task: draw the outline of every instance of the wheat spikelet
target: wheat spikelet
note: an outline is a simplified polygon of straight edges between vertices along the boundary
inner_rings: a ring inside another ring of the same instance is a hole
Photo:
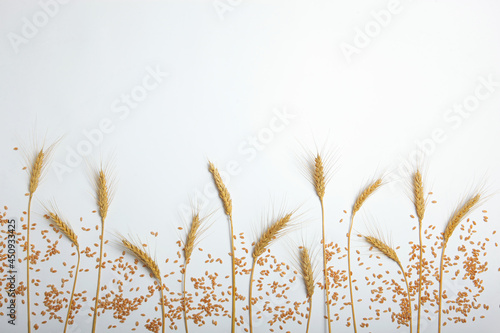
[[[110,202],[110,190],[108,186],[108,183],[105,171],[101,168],[98,173],[96,181],[97,199],[99,210],[100,215],[102,220],[106,219]]]
[[[317,194],[320,199],[323,200],[325,192],[326,186],[325,172],[322,159],[319,153],[315,156],[314,162],[313,183]]]
[[[201,220],[198,213],[197,213],[193,215],[192,222],[189,230],[184,248],[184,251],[186,263],[188,263],[190,259],[191,255],[196,244],[196,242],[200,232]]]
[[[145,264],[147,268],[151,271],[156,279],[161,282],[161,276],[158,264],[145,250],[144,246],[134,244],[134,242],[128,240],[124,237],[121,237],[121,241],[122,245],[141,261]]]
[[[42,148],[37,155],[32,166],[30,174],[29,191],[30,195],[34,193],[38,187],[40,179],[41,178],[45,163],[45,154],[43,148]]]
[[[50,218],[51,220],[56,226],[73,244],[78,247],[79,246],[77,238],[77,236],[71,226],[61,218],[58,214],[54,212],[48,211],[47,214]]]
[[[375,181],[366,187],[357,198],[353,207],[352,213],[353,217],[359,210],[368,197],[376,191],[382,184],[382,179],[380,178]]]
[[[220,199],[222,200],[223,205],[226,215],[231,216],[232,216],[232,203],[231,198],[229,192],[223,182],[218,170],[217,169],[212,162],[209,161],[209,171],[212,175],[218,191]]]
[[[268,246],[275,240],[284,234],[284,233],[290,225],[292,218],[293,213],[289,213],[281,217],[276,222],[269,226],[259,239],[256,244],[252,255],[254,259],[256,259],[265,252]]]
[[[461,207],[456,210],[452,217],[449,221],[446,227],[444,234],[444,243],[446,244],[454,231],[456,227],[457,227],[464,217],[468,215],[477,205],[481,199],[481,195],[478,193],[472,197],[465,202]]]
[[[417,169],[413,176],[413,185],[414,203],[416,211],[419,220],[419,224],[423,220],[425,212],[426,205],[424,196],[424,192],[423,181],[421,172]]]
[[[364,236],[365,240],[371,245],[376,248],[380,251],[390,259],[401,265],[401,264],[395,250],[379,238],[372,236]]]
[[[312,266],[311,259],[308,249],[306,247],[302,247],[300,251],[300,262],[301,274],[304,280],[306,288],[306,292],[307,298],[311,298],[314,293],[315,284],[314,283],[313,270]]]

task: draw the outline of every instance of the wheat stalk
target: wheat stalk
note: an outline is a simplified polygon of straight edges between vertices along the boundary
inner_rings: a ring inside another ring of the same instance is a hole
[[[256,243],[252,255],[253,261],[252,265],[250,278],[249,299],[249,323],[250,333],[253,333],[252,306],[253,278],[256,264],[258,259],[274,241],[280,237],[285,233],[290,230],[292,223],[292,216],[295,212],[291,212],[286,214],[279,218],[264,231]]]
[[[219,172],[212,162],[209,161],[209,171],[212,175],[213,179],[218,191],[218,193],[223,205],[225,213],[228,216],[230,224],[230,238],[231,254],[232,276],[232,283],[231,292],[232,300],[231,323],[231,333],[235,333],[236,321],[236,267],[235,258],[234,235],[234,231],[232,215],[232,201],[228,190],[223,182]]]
[[[183,273],[182,291],[183,297],[183,310],[185,329],[186,333],[188,333],[187,312],[186,286],[187,267],[194,249],[198,241],[198,237],[202,231],[201,227],[203,220],[199,215],[199,212],[193,214],[190,228],[186,238],[184,249],[185,259],[185,265]]]
[[[325,221],[324,197],[326,189],[326,185],[328,181],[327,177],[327,173],[329,168],[324,165],[323,159],[320,153],[317,153],[311,166],[312,182],[317,195],[320,201],[322,217],[322,243],[323,265],[323,273],[325,285],[325,295],[327,311],[327,315],[328,329],[329,333],[331,333],[331,318],[330,311],[329,284],[329,280],[327,270],[326,242]]]
[[[37,190],[53,150],[58,141],[57,141],[46,149],[42,146],[39,150],[35,148],[35,152],[34,157],[31,161],[31,167],[29,170],[29,183],[28,185],[29,195],[27,213],[27,226],[26,249],[27,254],[26,259],[27,272],[26,275],[27,313],[27,317],[28,333],[31,333],[31,310],[30,306],[31,302],[30,297],[30,267],[31,257],[30,253],[31,245],[30,241],[31,219],[31,207],[32,199],[36,190]]]
[[[80,255],[79,244],[77,238],[77,236],[71,226],[65,221],[61,218],[59,214],[53,211],[47,211],[47,215],[57,228],[75,245],[78,255],[73,286],[69,302],[67,315],[65,320],[64,333],[66,333],[71,312],[73,305],[73,300],[79,271],[80,259]]]
[[[139,241],[135,242],[128,239],[120,235],[120,240],[122,245],[126,249],[138,259],[149,269],[153,276],[158,282],[161,296],[162,326],[162,332],[165,333],[165,320],[164,299],[162,278],[159,267],[155,259],[153,259],[144,246]]]
[[[423,252],[422,231],[422,224],[425,213],[426,205],[426,201],[424,197],[424,191],[423,178],[421,173],[418,168],[413,175],[413,201],[418,219],[419,239],[419,256],[418,297],[417,331],[417,333],[420,333],[421,303],[422,279]]]
[[[97,314],[99,302],[102,262],[104,241],[104,230],[105,222],[108,212],[109,206],[112,200],[113,192],[113,182],[107,168],[103,168],[101,163],[100,168],[95,171],[95,183],[96,199],[99,210],[99,214],[101,219],[100,251],[98,266],[98,277],[96,294],[93,317],[92,333],[95,333],[97,321]]]
[[[448,242],[453,233],[456,228],[460,223],[471,211],[477,207],[480,202],[482,198],[481,194],[479,192],[463,202],[463,204],[456,209],[449,221],[443,234],[442,252],[440,266],[439,285],[438,324],[438,333],[442,332],[441,331],[442,301],[442,285],[444,264],[445,250]]]
[[[353,294],[352,281],[351,258],[350,254],[351,246],[351,237],[354,219],[355,214],[359,211],[364,203],[376,190],[382,186],[382,179],[378,178],[367,186],[363,190],[356,199],[352,209],[351,215],[351,219],[349,229],[347,236],[348,240],[348,245],[347,249],[348,251],[347,255],[348,261],[348,276],[350,297],[352,314],[354,332],[357,333],[357,329],[356,322],[354,302]]]
[[[373,247],[377,249],[381,252],[388,258],[396,262],[400,269],[404,278],[407,290],[407,296],[409,308],[409,313],[410,317],[409,319],[410,329],[410,333],[412,332],[412,312],[411,299],[407,277],[404,269],[402,264],[397,255],[396,251],[389,245],[380,238],[373,236],[364,236],[364,239]]]

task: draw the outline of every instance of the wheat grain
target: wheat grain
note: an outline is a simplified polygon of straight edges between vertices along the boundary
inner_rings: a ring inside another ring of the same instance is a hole
[[[191,224],[190,229],[187,236],[186,241],[184,248],[184,252],[185,256],[186,264],[190,261],[191,255],[195,246],[200,232],[201,220],[199,216],[199,213],[197,213],[193,215]]]
[[[421,223],[424,217],[425,212],[426,204],[424,196],[424,189],[422,176],[421,171],[417,169],[413,176],[413,185],[414,203],[416,211],[419,221],[419,223]]]
[[[98,172],[96,179],[97,202],[99,209],[99,213],[102,220],[106,219],[109,207],[110,201],[110,189],[108,186],[108,182],[105,171],[101,168]]]

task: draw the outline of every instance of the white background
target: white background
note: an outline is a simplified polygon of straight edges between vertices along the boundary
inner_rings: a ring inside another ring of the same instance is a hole
[[[0,1],[0,153],[0,204],[9,206],[9,215],[19,216],[25,210],[27,177],[21,152],[11,149],[16,146],[31,147],[31,136],[49,142],[63,136],[51,162],[70,169],[49,170],[37,194],[33,212],[44,213],[39,204],[53,198],[75,223],[81,215],[91,228],[97,223],[85,161],[95,162],[114,153],[113,163],[119,183],[109,217],[109,230],[131,231],[146,238],[150,230],[160,231],[160,237],[151,241],[159,258],[173,255],[166,244],[172,244],[179,238],[175,228],[182,224],[182,208],[210,182],[206,159],[214,160],[222,171],[230,160],[239,162],[239,171],[226,182],[233,198],[235,227],[251,236],[268,208],[284,202],[291,209],[299,205],[312,226],[307,230],[318,235],[320,223],[317,199],[298,162],[304,148],[315,150],[314,141],[338,152],[338,168],[327,188],[326,204],[329,239],[345,245],[346,224],[336,223],[349,210],[359,189],[375,175],[386,172],[388,184],[366,204],[366,210],[384,229],[392,230],[394,242],[407,252],[409,240],[415,240],[412,204],[404,192],[405,174],[398,167],[423,145],[428,169],[426,181],[439,203],[429,207],[425,222],[443,229],[449,215],[471,186],[485,179],[491,195],[499,188],[500,152],[498,148],[500,111],[500,38],[499,3],[494,1],[395,1],[318,1],[70,1],[52,8],[53,14],[45,23],[42,1],[5,1]],[[490,252],[490,271],[484,278],[487,291],[482,300],[492,306],[485,319],[444,330],[493,332],[499,312],[498,259]],[[151,69],[169,73],[126,117],[115,108],[124,94],[129,94],[140,85]],[[225,254],[229,247],[216,236],[228,232],[220,210],[203,244]],[[492,91],[464,116],[449,113],[455,105],[473,101],[483,79],[496,81]],[[488,209],[491,229],[497,227],[500,211],[498,197],[493,195],[473,217],[482,220],[480,210]],[[89,145],[85,133],[97,130],[103,119],[109,119],[112,128],[96,145]],[[288,112],[292,117],[269,136],[276,113]],[[68,162],[85,145],[91,149],[81,162],[68,168]],[[381,322],[363,331],[386,332],[393,330],[394,324]],[[382,27],[373,15],[389,9],[396,8]],[[260,149],[249,154],[249,138],[260,136]],[[217,332],[230,321],[221,319],[217,329],[209,326],[196,331]],[[24,313],[20,315],[14,332],[24,332]],[[372,36],[362,44],[358,35],[367,28]],[[220,208],[219,200],[211,196],[207,209]],[[91,277],[78,287],[94,291]],[[358,52],[348,57],[343,51],[348,43]],[[45,332],[60,330],[60,323],[44,326]],[[335,332],[352,332],[342,324],[334,324]],[[39,24],[27,35],[27,24]],[[314,325],[314,332],[323,332],[323,325]],[[437,130],[440,140],[429,141]],[[315,319],[320,321],[323,313],[316,310]],[[435,321],[425,332],[436,331]],[[319,291],[314,301],[319,304],[322,299]],[[84,324],[81,331],[89,331],[90,325]]]

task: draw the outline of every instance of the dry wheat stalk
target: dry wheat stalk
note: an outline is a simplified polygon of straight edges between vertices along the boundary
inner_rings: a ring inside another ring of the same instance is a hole
[[[228,216],[230,224],[230,236],[231,254],[232,276],[232,283],[231,292],[232,300],[231,323],[231,333],[235,333],[236,325],[236,267],[235,258],[234,235],[234,229],[232,215],[232,201],[228,190],[223,182],[219,172],[212,162],[209,161],[209,172],[212,174],[214,182],[217,188],[219,196],[222,202],[224,209],[226,215]]]
[[[183,298],[183,312],[185,328],[185,332],[188,333],[187,312],[186,285],[187,276],[186,278],[187,271],[187,267],[189,263],[194,249],[198,241],[199,236],[203,231],[201,227],[204,219],[200,217],[198,212],[192,214],[193,215],[190,228],[186,238],[186,241],[184,247],[185,260],[185,264],[183,272],[182,290]]]
[[[350,254],[351,244],[351,235],[353,227],[354,218],[355,214],[359,211],[366,200],[370,196],[382,185],[382,180],[383,179],[379,178],[372,182],[360,193],[356,199],[352,209],[351,215],[351,219],[348,234],[347,233],[348,243],[347,249],[348,251],[347,255],[348,261],[348,276],[351,308],[352,312],[353,326],[354,332],[357,333],[357,329],[356,322],[354,302],[353,294],[352,281],[351,258]]]
[[[421,304],[422,278],[423,250],[422,233],[422,224],[425,213],[426,205],[426,201],[424,197],[424,191],[423,178],[421,173],[419,169],[417,168],[413,175],[413,201],[418,219],[419,239],[419,251],[418,292],[418,300],[417,329],[417,333],[420,333]]]
[[[326,187],[327,181],[328,183],[327,175],[329,167],[324,165],[322,155],[318,152],[314,158],[314,164],[313,162],[310,169],[312,176],[312,182],[317,195],[320,201],[322,217],[322,243],[323,265],[323,271],[325,286],[325,298],[326,300],[327,312],[328,332],[331,333],[331,324],[329,288],[330,288],[329,280],[327,272],[326,245],[325,219],[324,198]]]
[[[51,154],[58,140],[46,149],[42,146],[39,150],[35,148],[35,152],[34,157],[31,161],[31,167],[29,170],[29,183],[28,185],[29,195],[27,213],[27,225],[26,248],[27,253],[26,258],[27,273],[26,274],[27,313],[27,317],[28,333],[31,333],[31,311],[30,306],[31,302],[30,297],[30,269],[31,257],[30,253],[31,247],[30,239],[31,221],[31,204],[33,196],[39,185],[47,166]]]
[[[138,259],[149,269],[153,276],[158,282],[159,287],[160,291],[161,302],[162,320],[162,332],[165,333],[165,319],[164,298],[162,278],[159,267],[155,259],[153,259],[144,246],[139,241],[135,242],[128,239],[120,235],[120,240],[125,249],[126,249]]]
[[[404,268],[402,264],[397,255],[396,251],[379,237],[371,236],[364,236],[364,239],[373,247],[377,249],[381,252],[388,258],[396,262],[399,267],[404,278],[407,290],[407,296],[409,308],[409,313],[410,317],[409,319],[410,333],[412,332],[412,313],[411,298],[409,290],[409,286]]]
[[[104,240],[104,230],[105,222],[108,212],[109,206],[112,200],[113,188],[113,183],[107,168],[103,168],[101,163],[100,169],[95,170],[95,187],[97,204],[99,209],[99,214],[101,218],[100,252],[98,264],[98,277],[96,294],[93,317],[92,333],[95,333],[97,325],[97,314],[99,302],[102,263]]]
[[[70,298],[68,308],[68,310],[65,322],[64,331],[62,332],[66,333],[71,312],[73,305],[73,300],[79,271],[80,259],[80,255],[79,244],[77,238],[77,236],[71,226],[59,216],[62,215],[54,212],[55,211],[47,211],[47,215],[58,229],[75,245],[78,255],[76,268],[75,273],[74,281]]]
[[[442,287],[445,251],[448,242],[453,233],[456,228],[460,223],[471,211],[477,207],[480,202],[482,198],[481,193],[477,192],[476,194],[472,196],[468,199],[464,201],[462,205],[457,208],[450,219],[443,234],[443,238],[441,260],[440,264],[439,287],[438,310],[438,333],[442,332],[441,331],[442,301]]]
[[[269,245],[288,231],[292,225],[292,216],[295,212],[293,211],[287,214],[286,214],[279,218],[265,230],[256,243],[252,255],[253,261],[252,265],[250,278],[249,299],[249,323],[250,333],[254,332],[253,331],[252,312],[252,303],[253,279],[255,268],[256,263],[259,257],[265,252]]]

